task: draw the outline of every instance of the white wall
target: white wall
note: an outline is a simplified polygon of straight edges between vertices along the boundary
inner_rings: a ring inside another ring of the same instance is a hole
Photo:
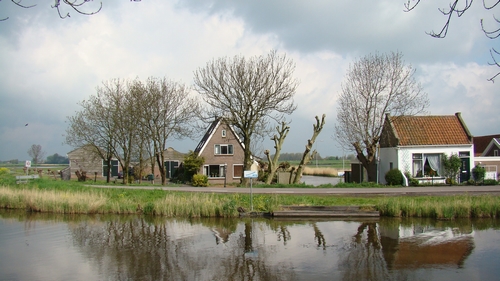
[[[448,156],[452,154],[458,154],[465,151],[469,152],[470,158],[470,169],[474,168],[474,160],[473,145],[463,145],[461,146],[421,146],[407,147],[385,148],[380,148],[379,181],[380,183],[385,184],[385,175],[390,167],[390,162],[393,162],[393,168],[401,170],[403,173],[407,171],[411,172],[412,166],[412,154],[416,153],[431,154],[439,154],[446,153]]]

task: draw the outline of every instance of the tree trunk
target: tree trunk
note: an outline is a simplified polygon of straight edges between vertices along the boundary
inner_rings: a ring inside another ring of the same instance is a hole
[[[301,161],[297,169],[297,171],[293,183],[299,183],[301,178],[304,166],[313,158],[314,158],[317,153],[315,149],[311,154],[309,153],[311,150],[316,138],[322,130],[325,123],[325,119],[326,115],[324,114],[323,113],[321,123],[317,115],[315,118],[317,123],[313,125],[313,133],[312,137],[308,142],[306,146],[306,148]]]
[[[354,143],[353,145],[356,151],[358,159],[367,172],[368,178],[368,182],[378,182],[377,173],[377,167],[376,154],[377,146],[379,138],[378,137],[373,139],[371,144],[366,147],[367,155],[364,154],[359,143]]]
[[[279,138],[276,134],[274,137],[270,139],[273,140],[275,144],[274,149],[275,147],[275,153],[273,158],[272,161],[269,154],[269,150],[266,150],[265,153],[267,157],[269,163],[268,168],[268,176],[265,183],[267,184],[271,184],[275,174],[278,167],[278,163],[282,146],[283,143],[289,131],[290,127],[286,125],[287,124],[283,121],[281,125],[281,129],[280,127],[276,127],[277,130],[279,134]]]
[[[160,173],[161,180],[161,184],[164,185],[166,185],[166,174],[164,161],[163,152],[159,152],[156,154],[156,158]]]

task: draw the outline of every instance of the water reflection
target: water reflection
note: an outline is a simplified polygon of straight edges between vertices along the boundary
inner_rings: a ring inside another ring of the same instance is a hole
[[[22,240],[15,240],[13,234],[22,226],[22,231],[30,238],[23,241],[33,243],[37,239],[38,229],[56,226],[66,232],[57,243],[49,243],[49,251],[75,251],[78,255],[68,254],[78,264],[87,264],[91,270],[80,279],[139,280],[324,280],[395,280],[441,279],[460,278],[475,276],[477,268],[486,253],[489,258],[500,262],[499,220],[478,220],[442,221],[419,219],[395,219],[336,221],[332,220],[206,219],[181,220],[142,216],[70,216],[9,212],[0,210],[0,244],[5,245],[14,241],[20,249]],[[12,269],[0,266],[0,280],[9,276],[19,276]],[[37,252],[38,257],[24,257],[26,263],[33,263],[44,258],[44,252]],[[483,269],[485,276],[497,276],[500,272],[497,267]],[[28,271],[26,279],[43,279]],[[60,280],[64,274],[59,274],[45,279]],[[0,252],[0,261],[9,259]],[[478,231],[494,235],[477,235]]]

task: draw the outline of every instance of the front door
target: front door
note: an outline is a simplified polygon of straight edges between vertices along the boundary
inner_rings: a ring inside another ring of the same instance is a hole
[[[460,183],[462,183],[468,181],[470,178],[470,160],[469,153],[464,153],[462,152],[458,155],[462,156],[460,158],[462,162],[462,164],[460,170]]]

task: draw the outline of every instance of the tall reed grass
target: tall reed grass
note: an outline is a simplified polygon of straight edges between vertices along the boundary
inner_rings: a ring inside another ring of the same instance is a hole
[[[22,209],[23,208],[30,211],[44,212],[65,213],[71,214],[82,213],[98,213],[106,203],[106,199],[98,194],[93,194],[75,191],[77,192],[49,190],[23,189],[13,189],[5,187],[0,187],[0,206],[4,208]]]
[[[394,197],[382,199],[376,206],[382,216],[403,217],[427,217],[441,219],[470,218],[496,218],[500,217],[500,196],[479,196],[459,195],[461,196],[431,197]]]
[[[338,176],[338,169],[330,167],[319,167],[315,168],[307,166],[306,165],[303,169],[303,174],[305,175],[324,176],[328,176],[332,177],[334,176]]]

